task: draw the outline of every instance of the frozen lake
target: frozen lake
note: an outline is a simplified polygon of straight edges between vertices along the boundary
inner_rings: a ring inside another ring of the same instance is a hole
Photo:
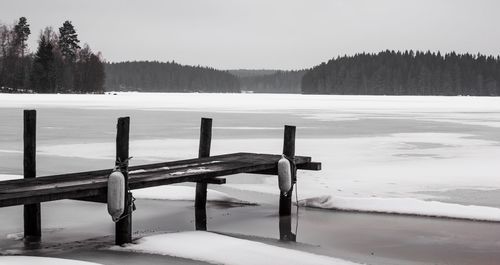
[[[298,181],[299,199],[327,196],[335,203],[341,201],[343,205],[315,204],[320,207],[432,215],[487,220],[500,220],[500,181],[497,176],[500,171],[500,98],[454,97],[331,96],[240,94],[153,94],[119,93],[103,95],[0,95],[0,174],[4,178],[14,178],[22,173],[22,109],[34,108],[38,110],[38,175],[44,175],[107,168],[114,166],[114,143],[116,119],[121,116],[131,116],[131,164],[137,164],[196,157],[200,117],[213,117],[213,131],[212,154],[244,151],[280,154],[282,148],[283,124],[297,125],[296,155],[307,155],[324,164],[321,172],[299,172]],[[276,208],[277,178],[270,176],[249,175],[244,178],[228,177],[228,185],[211,187],[237,198],[262,204],[265,210]],[[341,246],[324,238],[314,240],[303,236],[306,243],[326,245],[319,253],[324,254]],[[187,225],[164,227],[152,220],[142,230],[183,230]],[[7,234],[19,228],[15,220],[7,221],[3,218],[1,234]],[[431,204],[420,204],[432,201],[447,203],[431,209],[434,212],[421,212]],[[226,233],[242,233],[237,224],[234,229],[218,227]],[[47,204],[64,209],[76,202]],[[307,217],[322,211],[323,217],[336,212],[309,210]],[[264,236],[269,231],[256,230],[249,235]],[[400,255],[389,251],[385,257],[398,259]],[[100,216],[95,223],[102,223],[107,216]],[[356,257],[356,261],[364,262],[370,259]],[[376,216],[378,222],[390,217]],[[474,205],[479,207],[459,208],[463,205]],[[340,251],[337,256],[352,257]],[[375,264],[390,264],[381,259]],[[494,248],[496,242],[482,249]],[[8,210],[0,208],[0,215]],[[344,213],[340,216],[358,216]]]
[[[420,198],[490,206],[500,206],[500,201],[494,190],[500,189],[500,181],[497,177],[500,167],[497,161],[500,156],[500,98],[456,97],[393,97],[347,96],[272,95],[252,94],[153,94],[121,93],[116,95],[0,95],[0,174],[22,174],[22,108],[34,108],[38,109],[38,172],[42,175],[109,167],[113,164],[115,128],[116,119],[121,116],[131,116],[131,153],[134,157],[132,164],[195,157],[197,153],[198,129],[200,117],[212,117],[214,121],[212,154],[242,151],[281,153],[283,124],[297,125],[297,154],[309,155],[324,164],[322,172],[302,172],[298,179],[301,198],[324,195],[356,197],[399,197]],[[275,194],[277,190],[274,177],[258,177],[252,182],[238,183],[237,179],[229,187]]]

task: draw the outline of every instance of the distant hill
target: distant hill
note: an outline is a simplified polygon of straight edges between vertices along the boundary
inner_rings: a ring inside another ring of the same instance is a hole
[[[228,70],[228,72],[240,78],[245,77],[252,77],[257,76],[270,75],[275,73],[280,70],[264,69],[237,69],[235,70]]]
[[[105,87],[107,91],[131,91],[154,92],[219,92],[240,93],[240,87],[238,78],[226,71],[222,71],[206,67],[181,65],[174,62],[140,61],[134,61],[132,62],[106,63],[105,68],[106,77],[105,82]]]
[[[293,71],[269,70],[229,70],[229,72],[239,77],[241,91],[251,91],[255,93],[301,93],[301,83],[302,77],[306,71],[305,70]]]
[[[500,96],[500,57],[451,53],[443,55],[439,53],[407,51],[403,52],[385,51],[377,54],[368,54],[364,53],[351,56],[345,56],[332,59],[313,68],[303,76],[301,87],[304,94],[339,94],[362,95],[450,95],[493,96]]]

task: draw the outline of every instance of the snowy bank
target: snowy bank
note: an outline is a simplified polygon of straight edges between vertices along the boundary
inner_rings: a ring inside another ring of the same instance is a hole
[[[275,246],[253,241],[235,238],[214,233],[198,231],[191,232],[181,232],[150,236],[142,238],[135,244],[130,244],[124,247],[112,247],[113,250],[128,251],[172,256],[207,262],[215,264],[238,265],[270,264],[277,265],[299,264],[304,265],[353,265],[358,264],[343,260]]]
[[[193,201],[195,197],[195,187],[183,186],[165,185],[167,186],[158,186],[156,187],[133,190],[133,194],[135,198],[140,199],[163,200],[180,200]],[[224,193],[211,189],[207,189],[207,200],[215,202],[226,202],[239,204],[243,204],[254,205],[254,203],[249,202],[241,200]]]
[[[24,177],[22,175],[6,174],[0,174],[0,181],[4,181],[16,179],[20,179]]]
[[[0,264],[17,265],[34,265],[32,264],[41,265],[99,265],[95,263],[73,260],[54,258],[41,257],[27,256],[0,256]]]
[[[410,198],[351,198],[331,196],[322,196],[299,201],[299,206],[348,211],[385,213],[423,216],[452,218],[461,219],[500,222],[500,208],[482,206],[453,204],[434,201],[427,201]]]

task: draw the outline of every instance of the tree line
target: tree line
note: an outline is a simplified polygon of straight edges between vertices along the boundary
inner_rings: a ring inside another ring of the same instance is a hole
[[[132,91],[155,92],[207,92],[236,93],[240,93],[240,87],[239,80],[233,75],[227,72],[206,67],[181,65],[175,62],[141,61],[133,61],[133,62],[105,63],[106,79],[105,86],[108,91]]]
[[[332,59],[313,68],[304,75],[301,83],[302,93],[307,94],[343,94],[366,95],[445,95],[500,96],[500,57],[467,54],[448,53],[444,55],[440,53],[422,52],[409,50],[404,52],[386,51],[375,54],[362,53],[351,56],[345,56]]]
[[[25,17],[21,17],[12,25],[0,24],[0,92],[9,93],[102,93],[104,89],[104,81],[105,77],[103,61],[101,54],[92,52],[88,44],[81,46],[75,28],[70,21],[65,21],[56,33],[51,26],[40,31],[36,53],[29,52],[27,42],[31,32],[28,22]]]

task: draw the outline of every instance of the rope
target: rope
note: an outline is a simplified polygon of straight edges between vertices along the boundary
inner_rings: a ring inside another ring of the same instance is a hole
[[[129,210],[127,214],[121,216],[117,219],[115,221],[115,219],[113,220],[115,223],[129,216],[132,212],[136,210],[136,207],[135,202],[136,198],[131,194],[133,193],[129,191],[130,197],[131,198],[128,208],[129,206]]]
[[[128,167],[129,161],[134,157],[129,157],[123,161],[119,158],[116,159],[114,170],[128,171]]]
[[[297,235],[299,219],[299,211],[298,194],[298,185],[296,181],[295,185],[296,203],[296,223],[295,232],[295,236]]]

